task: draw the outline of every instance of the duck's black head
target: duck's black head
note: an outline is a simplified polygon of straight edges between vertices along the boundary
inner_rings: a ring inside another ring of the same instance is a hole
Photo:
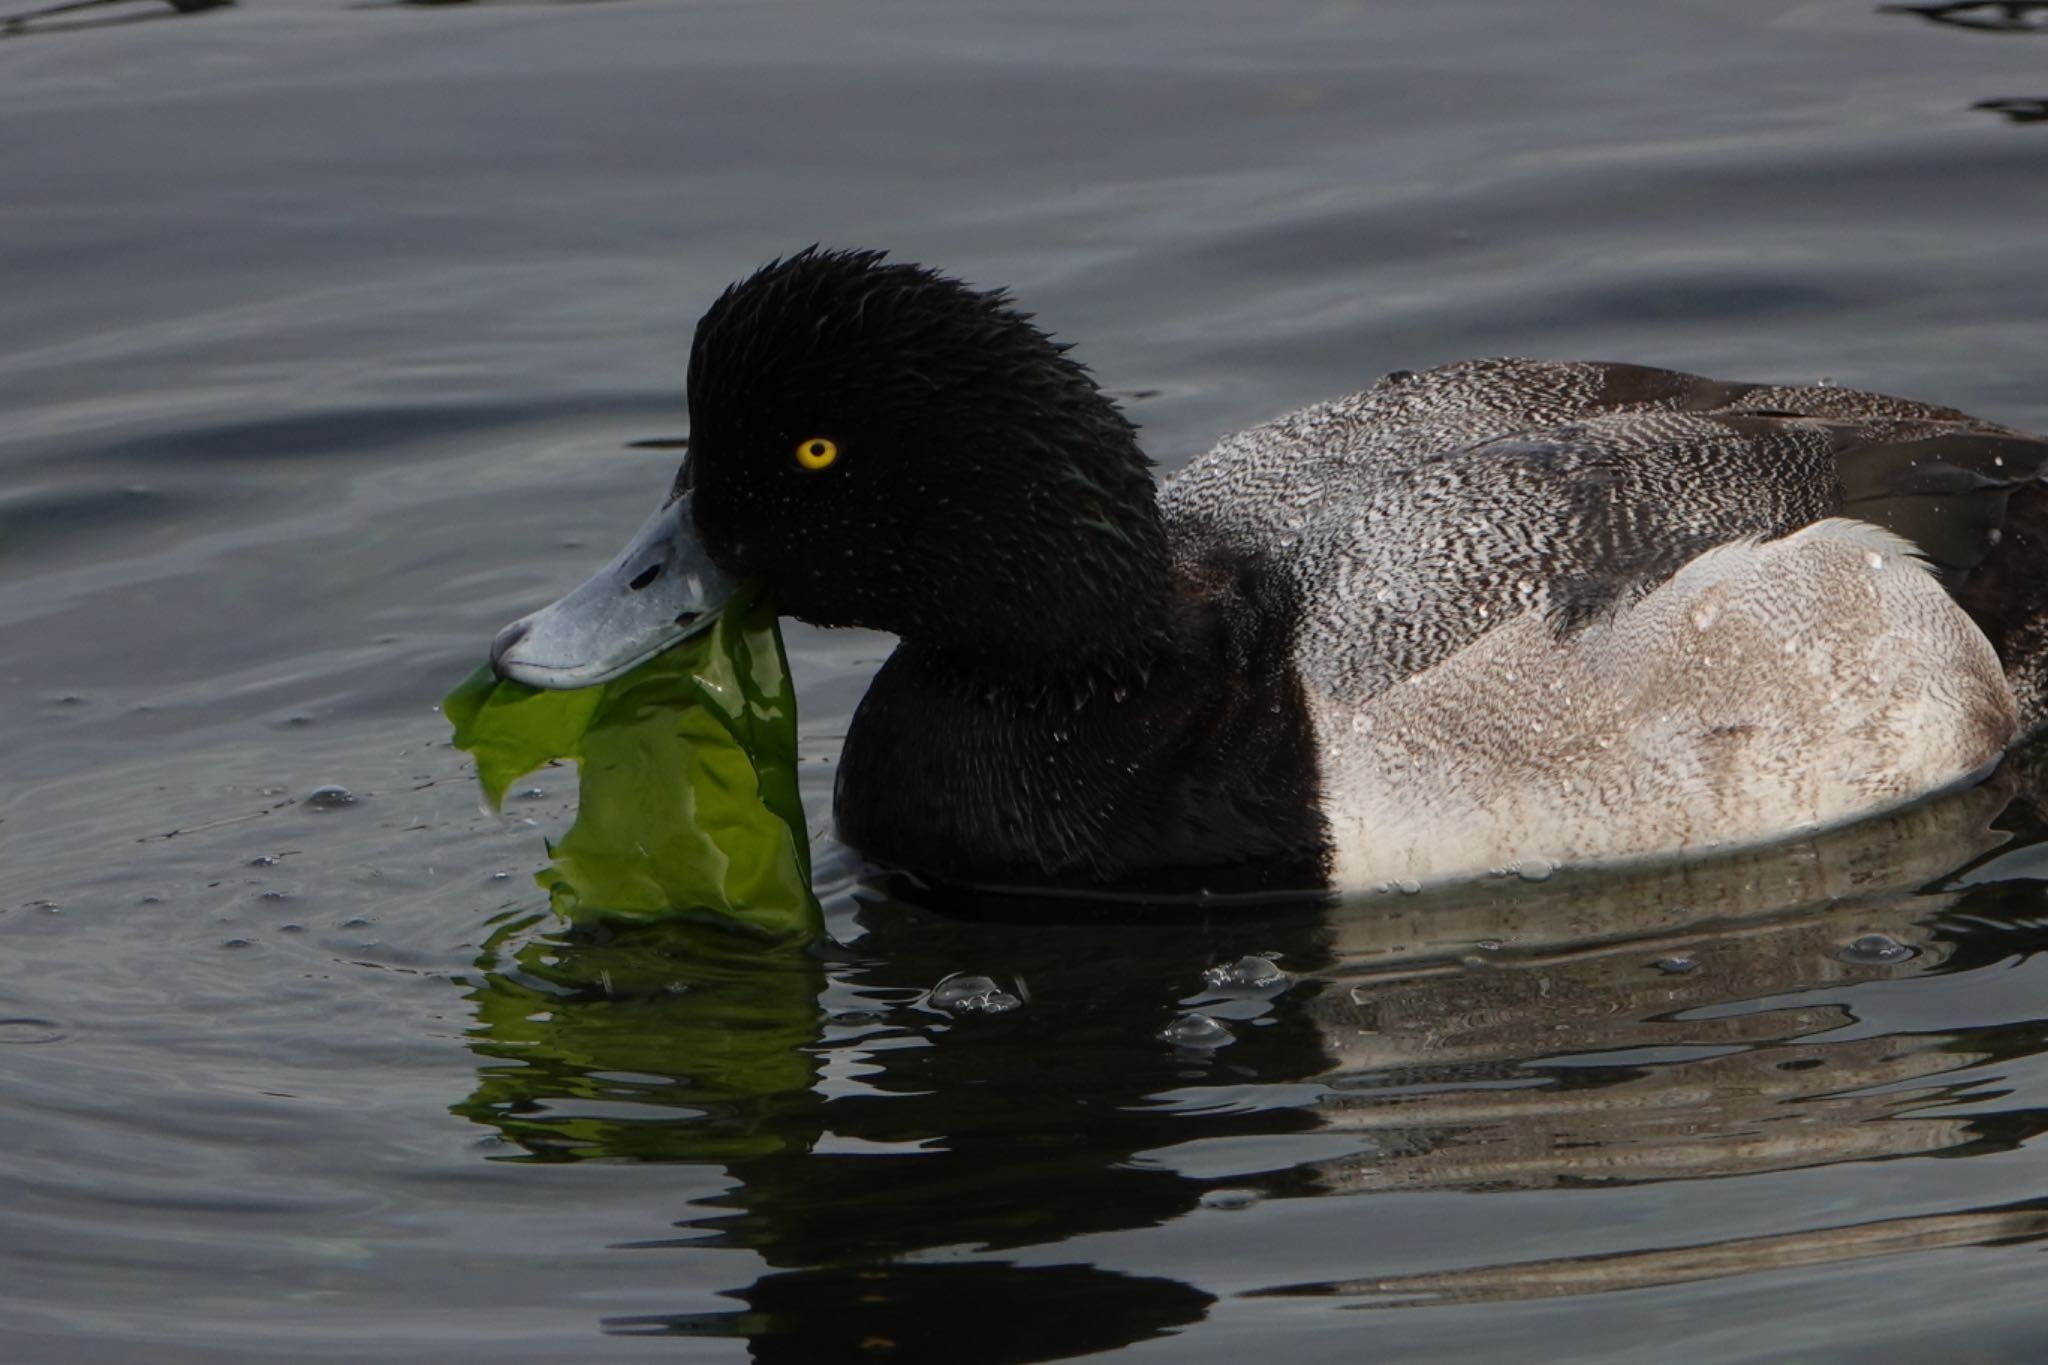
[[[507,627],[492,646],[500,674],[542,687],[576,688],[612,679],[710,622],[743,580],[761,580],[778,610],[818,624],[866,626],[895,633],[913,645],[1001,660],[1010,667],[1055,667],[1144,640],[1168,589],[1169,570],[1154,488],[1130,424],[1087,374],[999,292],[981,292],[915,265],[886,263],[880,253],[811,250],[771,264],[724,292],[698,324],[688,368],[691,448],[670,499],[606,568],[562,600]]]
[[[998,291],[982,292],[916,265],[885,262],[881,253],[811,249],[767,266],[723,293],[698,324],[688,370],[692,449],[678,482],[690,489],[696,527],[713,562],[736,576],[763,580],[779,610],[817,624],[867,626],[920,642],[1005,654],[1109,641],[1125,631],[1165,587],[1164,539],[1148,468],[1129,423],[1086,372]]]

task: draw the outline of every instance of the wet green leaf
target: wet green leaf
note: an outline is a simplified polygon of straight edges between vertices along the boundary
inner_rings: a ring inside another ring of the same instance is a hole
[[[808,939],[819,931],[822,917],[809,885],[809,851],[796,777],[796,706],[774,613],[751,591],[729,604],[711,628],[607,685],[554,693],[498,680],[482,667],[443,700],[456,746],[473,755],[486,797],[495,809],[517,778],[554,760],[574,760],[579,766],[579,810],[573,826],[551,849],[553,864],[537,876],[557,912],[571,919],[683,917],[735,925],[774,939]]]

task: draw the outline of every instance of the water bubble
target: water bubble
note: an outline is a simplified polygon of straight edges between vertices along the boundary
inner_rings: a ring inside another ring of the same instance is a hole
[[[280,932],[291,933],[296,933],[303,932],[303,926],[297,923],[287,923],[278,927]]]
[[[1699,964],[1696,959],[1687,955],[1675,955],[1657,960],[1653,965],[1656,970],[1667,975],[1685,975],[1697,971]]]
[[[490,879],[494,881],[504,881],[510,879],[511,873],[507,871],[500,870],[492,873]]]
[[[1180,1048],[1212,1052],[1234,1042],[1234,1036],[1227,1027],[1213,1018],[1200,1012],[1191,1011],[1180,1015],[1158,1035],[1161,1040]]]
[[[266,902],[283,902],[291,899],[290,893],[277,890],[266,890],[260,894],[259,899]]]
[[[334,809],[354,804],[357,798],[347,789],[338,785],[328,784],[316,788],[304,798],[303,804],[314,809]]]
[[[281,860],[277,857],[272,855],[259,855],[248,860],[246,865],[253,868],[264,868],[277,866]]]
[[[1285,984],[1289,978],[1269,957],[1248,955],[1230,964],[1210,967],[1204,973],[1204,980],[1210,987],[1254,990],[1274,988]]]
[[[1249,1208],[1260,1202],[1261,1196],[1257,1191],[1244,1189],[1221,1188],[1204,1191],[1199,1201],[1202,1207],[1216,1210],[1235,1211]]]
[[[1541,882],[1549,880],[1557,872],[1556,864],[1545,858],[1537,857],[1521,859],[1515,866],[1516,875],[1526,882]]]
[[[1857,966],[1892,966],[1901,964],[1918,956],[1919,950],[1881,933],[1869,933],[1856,938],[1836,953],[1838,960]]]
[[[956,972],[941,980],[928,994],[927,1003],[932,1007],[956,1016],[1000,1014],[1019,1008],[1023,1002],[1018,995],[1003,989],[990,977]]]
[[[249,939],[236,937],[224,940],[221,946],[227,949],[243,949],[252,946]]]
[[[545,799],[547,794],[543,788],[536,786],[523,789],[515,795],[515,799],[523,801],[536,801]]]
[[[32,1045],[45,1044],[57,1041],[64,1037],[64,1029],[53,1020],[29,1017],[0,1018],[0,1044],[13,1045]]]
[[[1865,562],[1871,570],[1882,570],[1885,562],[1884,557],[1880,552],[1872,551],[1865,551]]]
[[[373,921],[362,917],[354,917],[344,922],[340,927],[350,929],[368,927]]]

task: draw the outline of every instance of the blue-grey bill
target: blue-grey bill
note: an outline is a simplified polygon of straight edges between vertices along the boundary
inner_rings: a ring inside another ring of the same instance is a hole
[[[509,625],[498,634],[491,651],[492,666],[499,676],[542,689],[564,690],[597,685],[621,675],[711,624],[740,583],[711,563],[696,535],[689,494],[684,492],[657,512],[606,567],[560,600]]]

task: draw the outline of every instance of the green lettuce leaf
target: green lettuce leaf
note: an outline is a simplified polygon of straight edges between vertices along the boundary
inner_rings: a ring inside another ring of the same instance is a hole
[[[795,698],[774,613],[751,589],[728,605],[711,628],[605,685],[561,693],[498,680],[483,666],[443,700],[457,747],[473,755],[486,798],[495,810],[518,777],[559,758],[579,765],[579,809],[573,826],[550,849],[552,865],[536,876],[557,912],[570,920],[679,917],[721,923],[777,940],[808,939],[820,932],[823,917],[810,888],[809,846],[797,782]]]

